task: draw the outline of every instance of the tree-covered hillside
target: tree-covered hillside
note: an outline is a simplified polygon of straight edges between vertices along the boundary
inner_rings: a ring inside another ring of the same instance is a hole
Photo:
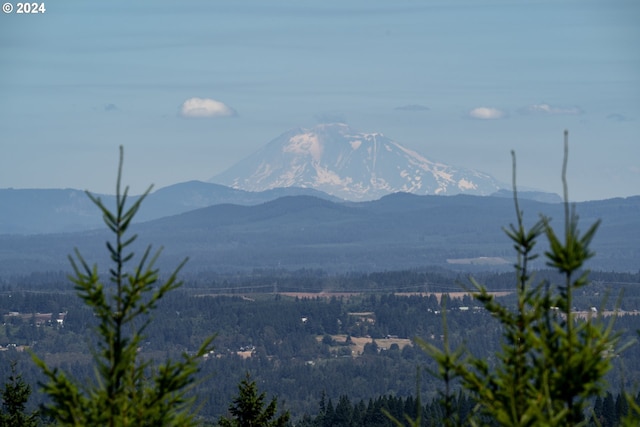
[[[200,377],[205,380],[194,390],[203,405],[201,415],[212,421],[223,414],[247,370],[269,396],[278,396],[280,406],[291,411],[293,419],[318,415],[318,403],[323,393],[335,403],[345,394],[353,402],[391,394],[404,397],[415,396],[416,366],[422,366],[421,393],[427,403],[438,394],[439,381],[423,372],[436,366],[414,345],[413,338],[420,337],[439,346],[442,342],[442,305],[439,294],[410,295],[394,293],[394,288],[379,292],[363,290],[363,283],[400,284],[422,277],[439,277],[445,292],[460,289],[454,276],[409,271],[347,276],[284,272],[260,275],[260,283],[288,282],[295,276],[302,290],[315,288],[321,282],[341,283],[346,287],[353,280],[352,294],[296,297],[273,293],[273,286],[256,293],[256,276],[228,278],[229,296],[203,292],[202,283],[192,282],[168,295],[159,305],[141,349],[143,355],[160,359],[194,349],[205,338],[215,332],[214,351],[201,365]],[[44,291],[43,286],[34,284],[31,291],[6,290],[0,294],[0,312],[4,317],[4,326],[0,331],[2,378],[8,378],[10,360],[18,360],[18,369],[33,387],[32,405],[43,400],[36,384],[41,377],[22,348],[28,346],[48,362],[62,367],[80,377],[94,375],[88,351],[90,326],[96,324],[92,312],[70,291]],[[619,293],[624,292],[621,308],[628,312],[616,320],[616,329],[624,332],[624,339],[632,339],[640,328],[640,316],[634,311],[640,308],[640,278],[637,274],[627,275],[599,272],[593,275],[598,281],[575,299],[575,309],[587,313],[594,307],[601,311],[614,310]],[[451,344],[464,343],[472,353],[490,360],[501,342],[501,330],[496,321],[469,297],[447,299],[446,308]],[[629,390],[635,390],[640,380],[640,352],[634,347],[622,354],[609,376],[612,394],[618,393],[623,385]],[[486,274],[487,282],[506,280],[501,274]],[[36,313],[53,315],[41,324]],[[361,351],[355,342],[362,338],[367,344]],[[499,298],[511,305],[513,296],[507,295]],[[611,296],[604,305],[597,304],[607,293]],[[58,274],[51,274],[52,283],[62,279]],[[551,273],[539,272],[541,278]],[[63,316],[62,325],[56,321]]]

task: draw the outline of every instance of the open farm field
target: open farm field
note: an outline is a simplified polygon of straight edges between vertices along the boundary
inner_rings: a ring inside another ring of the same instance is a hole
[[[351,354],[354,358],[363,354],[365,345],[371,343],[375,342],[379,350],[384,351],[389,349],[393,344],[397,344],[401,349],[408,345],[412,345],[411,339],[391,337],[375,339],[370,337],[350,337],[350,344],[347,344],[347,334],[336,334],[331,336],[336,345],[332,346],[333,349],[340,347],[348,346],[351,351]],[[321,342],[324,337],[319,335],[316,339]]]
[[[326,299],[335,298],[349,298],[355,296],[361,295],[361,292],[326,292],[282,292],[278,294],[284,296],[295,298],[301,298],[299,299],[308,298],[328,298]]]
[[[284,292],[278,294],[285,296],[296,298],[348,298],[365,294],[365,292],[320,292],[316,293],[312,292]],[[447,295],[452,299],[461,299],[465,296],[471,297],[471,292],[395,292],[394,295],[399,296],[419,296],[424,297],[435,296],[439,303],[443,295]],[[495,292],[488,292],[492,295],[499,297],[505,296],[510,294],[513,292],[505,291],[499,291]]]

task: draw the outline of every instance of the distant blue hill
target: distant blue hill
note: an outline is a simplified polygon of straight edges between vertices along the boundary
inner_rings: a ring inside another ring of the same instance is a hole
[[[172,266],[189,256],[185,272],[210,271],[239,271],[257,268],[318,268],[328,271],[379,271],[438,266],[462,270],[475,269],[509,269],[515,259],[511,243],[502,230],[515,220],[513,201],[505,197],[458,196],[421,196],[397,193],[369,202],[336,202],[312,196],[287,196],[252,205],[218,204],[136,224],[134,231],[140,235],[140,246],[149,243],[163,247],[162,264]],[[596,219],[603,219],[593,243],[597,255],[588,264],[589,268],[611,271],[638,271],[640,256],[640,196],[576,203],[583,230]],[[28,236],[0,235],[0,276],[35,271],[68,269],[67,255],[77,246],[90,261],[105,262],[104,242],[109,236],[103,228],[95,231]],[[552,218],[552,223],[562,235],[564,205],[523,199],[519,201],[527,224],[532,224],[542,213]],[[541,253],[546,249],[542,238],[538,248]],[[545,266],[541,256],[539,267]]]
[[[71,232],[100,228],[103,224],[100,214],[84,192],[76,189],[0,189],[0,234],[41,234]],[[311,188],[301,188],[293,187],[272,189],[259,192],[244,191],[217,184],[198,181],[189,181],[161,188],[152,192],[142,206],[136,221],[142,222],[187,212],[199,208],[222,204],[233,204],[245,206],[255,205],[287,196],[311,196],[340,203],[341,199]],[[538,192],[522,192],[519,197],[551,203],[561,201],[558,195]],[[96,194],[108,204],[114,204],[114,197],[110,195]],[[511,192],[500,190],[491,196],[512,198]]]
[[[36,234],[69,232],[87,230],[102,227],[103,222],[100,214],[84,192],[76,189],[0,189],[0,234]],[[197,181],[190,181],[161,188],[151,193],[143,204],[139,214],[136,218],[137,222],[146,221],[176,214],[199,208],[218,204],[229,203],[240,205],[254,205],[285,196],[310,195],[336,201],[340,200],[316,190],[292,187],[258,192],[243,191],[216,184]],[[108,205],[114,203],[114,196],[97,194]]]

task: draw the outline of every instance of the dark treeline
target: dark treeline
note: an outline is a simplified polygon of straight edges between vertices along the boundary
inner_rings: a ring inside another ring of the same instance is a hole
[[[472,288],[471,277],[491,291],[508,291],[513,289],[513,271],[497,272],[490,271],[467,273],[435,267],[422,270],[411,270],[362,273],[329,274],[322,269],[303,269],[292,271],[281,269],[255,269],[251,272],[221,273],[211,271],[189,272],[182,273],[180,277],[184,284],[183,289],[187,290],[237,294],[253,293],[302,292],[369,292],[373,293],[396,292],[424,292],[429,293],[456,292]],[[0,292],[17,291],[75,293],[68,280],[68,271],[36,272],[19,276],[0,277]],[[597,296],[610,295],[615,299],[623,288],[625,296],[640,296],[640,269],[637,273],[605,271],[590,271],[591,284],[587,290]],[[552,270],[543,269],[535,272],[536,278],[541,281],[558,282],[559,276]]]
[[[420,419],[420,425],[424,427],[439,426],[444,425],[446,411],[440,398],[434,398],[427,404],[423,404],[413,396],[403,397],[387,395],[360,401],[354,403],[347,395],[340,396],[336,402],[323,396],[319,404],[317,416],[304,416],[296,425],[302,427],[397,427],[392,419],[397,420],[408,426],[406,417],[415,420]],[[584,415],[588,426],[609,427],[616,427],[621,425],[621,420],[629,411],[629,404],[621,393],[614,394],[608,391],[604,397],[597,397],[591,412]],[[452,397],[451,405],[456,418],[455,422],[459,425],[465,426],[470,425],[467,421],[470,414],[474,412],[475,402],[463,393],[459,393]],[[482,418],[483,425],[490,427],[499,425],[489,418]],[[640,393],[634,400],[640,404]]]

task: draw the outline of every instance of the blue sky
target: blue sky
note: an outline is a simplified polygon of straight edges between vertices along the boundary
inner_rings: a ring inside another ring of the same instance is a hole
[[[322,121],[340,120],[363,132],[380,132],[433,160],[487,172],[508,183],[511,176],[510,150],[516,150],[520,184],[559,193],[563,129],[570,130],[570,195],[576,201],[640,194],[640,2],[632,0],[581,1],[456,1],[229,1],[54,1],[45,1],[46,13],[38,15],[0,14],[0,188],[77,188],[112,193],[119,145],[125,146],[125,179],[137,193],[153,182],[158,187],[190,180],[207,180],[293,127],[311,127]]]

